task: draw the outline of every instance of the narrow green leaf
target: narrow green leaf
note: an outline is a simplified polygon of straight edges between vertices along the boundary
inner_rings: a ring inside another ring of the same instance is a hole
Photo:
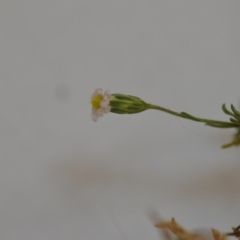
[[[223,104],[222,107],[223,112],[228,115],[233,116],[235,115],[226,108],[226,104]]]
[[[226,124],[219,124],[215,123],[217,124],[211,123],[206,123],[205,125],[218,128],[239,128],[240,126],[240,125],[232,123]]]
[[[236,110],[236,109],[233,104],[231,104],[231,108],[235,115],[239,117],[240,117],[240,112]]]
[[[234,123],[239,123],[239,121],[233,118],[230,118],[230,121]]]

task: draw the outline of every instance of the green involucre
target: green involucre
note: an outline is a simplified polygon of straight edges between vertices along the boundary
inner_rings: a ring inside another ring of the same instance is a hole
[[[148,109],[148,104],[144,102],[144,101],[137,97],[128,95],[120,94],[112,94],[110,101],[111,112],[121,114],[130,114],[139,113]]]

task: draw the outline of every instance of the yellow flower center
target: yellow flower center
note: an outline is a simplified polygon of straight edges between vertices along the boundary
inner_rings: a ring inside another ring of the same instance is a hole
[[[95,97],[91,99],[91,104],[93,109],[100,109],[101,107],[101,103],[103,99],[103,96],[102,95],[99,95],[95,96]]]

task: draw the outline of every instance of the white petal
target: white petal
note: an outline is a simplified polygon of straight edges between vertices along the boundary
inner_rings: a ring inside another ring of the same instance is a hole
[[[103,90],[101,88],[97,88],[94,92],[91,97],[93,98],[98,95],[103,95]]]
[[[107,96],[109,98],[111,95],[110,90],[107,90],[104,92],[104,96]]]
[[[101,107],[104,108],[105,108],[109,105],[109,101],[107,100],[103,100],[101,103]]]
[[[102,110],[100,109],[94,110],[96,109],[92,110],[92,115],[93,117],[98,119],[99,117],[103,115]]]
[[[110,112],[111,107],[109,106],[108,106],[104,109],[104,113],[106,113]]]
[[[93,111],[91,116],[93,121],[97,122],[96,121],[98,120],[99,116]]]
[[[99,109],[97,110],[98,114],[98,116],[103,116],[104,112],[104,109],[100,108],[102,109]]]

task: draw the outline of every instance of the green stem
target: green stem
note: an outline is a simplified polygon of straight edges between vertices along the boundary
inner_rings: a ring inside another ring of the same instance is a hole
[[[181,114],[171,110],[164,108],[160,106],[149,104],[148,103],[148,108],[151,109],[159,110],[167,113],[173,115],[184,118],[187,118],[181,115]]]
[[[240,127],[240,123],[236,123],[221,121],[209,119],[202,118],[198,118],[191,115],[187,113],[183,112],[179,113],[171,110],[169,109],[164,108],[160,106],[149,104],[148,103],[148,108],[151,109],[159,110],[175,116],[199,122],[202,122],[213,126],[214,127]]]

